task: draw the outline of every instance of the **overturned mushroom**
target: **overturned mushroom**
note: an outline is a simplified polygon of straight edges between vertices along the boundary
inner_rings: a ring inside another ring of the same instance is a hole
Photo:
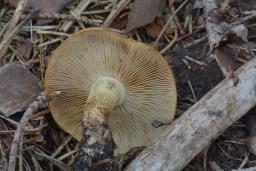
[[[163,123],[168,123],[174,118],[176,107],[176,90],[175,81],[169,66],[158,52],[151,47],[142,43],[127,38],[109,29],[94,28],[83,30],[75,34],[63,42],[61,46],[54,51],[47,68],[45,80],[45,89],[48,91],[62,91],[57,99],[50,102],[50,108],[53,116],[58,125],[76,139],[80,141],[83,136],[89,136],[82,133],[90,127],[94,127],[93,131],[109,125],[110,131],[116,146],[115,154],[124,154],[132,148],[137,147],[146,146],[152,139],[157,137],[165,128],[165,126],[156,128],[151,124],[156,120]],[[103,133],[99,131],[86,143],[92,144],[99,140]]]

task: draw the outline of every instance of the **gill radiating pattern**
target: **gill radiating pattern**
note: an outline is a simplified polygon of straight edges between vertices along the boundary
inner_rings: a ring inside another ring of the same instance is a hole
[[[126,98],[122,104],[114,108],[108,119],[113,138],[117,145],[116,153],[124,153],[134,147],[144,146],[163,131],[163,128],[153,128],[151,124],[153,120],[158,120],[164,122],[168,122],[172,120],[174,116],[176,105],[176,91],[174,78],[168,65],[157,51],[148,46],[123,37],[118,34],[108,30],[100,29],[89,29],[71,36],[68,40],[64,41],[62,45],[54,51],[47,68],[46,77],[47,82],[45,86],[47,90],[52,91],[58,90],[62,91],[61,95],[54,101],[50,103],[50,107],[55,120],[61,128],[80,141],[82,134],[81,120],[84,108],[91,86],[94,82],[102,76],[111,76],[119,80],[124,84],[126,91]]]

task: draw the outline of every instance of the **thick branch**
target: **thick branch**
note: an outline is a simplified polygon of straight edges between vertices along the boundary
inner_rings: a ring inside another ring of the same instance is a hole
[[[130,170],[137,171],[147,170],[148,171],[162,170],[175,171],[180,170],[186,166],[192,159],[215,139],[226,129],[240,118],[256,104],[256,57],[239,69],[236,73],[239,80],[236,86],[233,86],[233,81],[228,79],[225,80],[220,83],[187,111],[171,124],[171,125],[159,138],[154,141],[152,145],[144,150],[126,169],[126,171]]]

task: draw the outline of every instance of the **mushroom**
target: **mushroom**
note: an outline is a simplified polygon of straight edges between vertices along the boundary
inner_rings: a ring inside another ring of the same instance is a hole
[[[49,61],[45,78],[45,89],[48,91],[61,91],[61,94],[53,101],[49,102],[49,106],[54,119],[59,126],[77,140],[80,141],[89,122],[95,122],[91,125],[96,124],[107,123],[116,146],[115,155],[124,154],[132,148],[145,146],[160,134],[167,126],[163,126],[157,128],[151,125],[156,120],[162,123],[168,123],[173,120],[175,114],[177,98],[175,80],[171,70],[167,63],[159,53],[152,47],[128,38],[110,29],[98,28],[90,28],[77,32],[62,43],[53,53]],[[96,141],[95,138],[90,141]]]

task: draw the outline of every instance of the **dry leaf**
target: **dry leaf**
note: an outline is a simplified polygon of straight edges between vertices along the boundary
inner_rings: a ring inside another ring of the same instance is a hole
[[[153,22],[156,16],[160,13],[162,8],[165,4],[165,1],[163,0],[135,0],[133,7],[130,12],[128,18],[128,23],[126,28],[126,32],[128,32],[132,30],[146,25]]]
[[[14,63],[10,63],[2,67],[0,70],[0,111],[7,117],[17,112],[19,112],[25,110],[28,106],[34,99],[34,98],[38,96],[40,92],[39,81],[39,79],[22,66],[22,65]]]
[[[64,7],[70,2],[73,2],[70,0],[28,0],[26,5],[25,10],[27,10],[27,11],[32,9],[37,11],[38,9],[40,13],[50,13],[55,14],[61,12]],[[13,7],[16,7],[19,1],[20,0],[9,0],[9,4]],[[52,20],[45,20],[47,19],[41,20],[43,19],[37,21],[40,22],[37,24],[43,24],[47,23]]]
[[[33,44],[29,39],[25,39],[21,37],[17,37],[13,38],[17,41],[15,41],[17,46],[16,50],[19,54],[27,59],[29,59],[32,51],[33,45]]]

